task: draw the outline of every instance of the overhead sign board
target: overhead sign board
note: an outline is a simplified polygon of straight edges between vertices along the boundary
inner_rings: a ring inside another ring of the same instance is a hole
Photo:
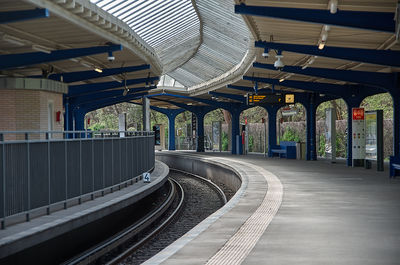
[[[249,105],[270,104],[294,104],[295,102],[294,94],[255,94],[249,93],[247,96],[247,104]]]

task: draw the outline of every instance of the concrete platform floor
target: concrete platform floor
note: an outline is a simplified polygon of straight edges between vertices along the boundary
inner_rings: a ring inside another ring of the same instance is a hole
[[[394,179],[389,179],[388,172],[377,172],[373,169],[355,168],[348,167],[343,163],[332,164],[325,161],[304,161],[273,158],[265,158],[260,155],[235,156],[219,153],[207,153],[202,155],[212,156],[214,160],[221,158],[227,158],[232,159],[231,164],[243,162],[261,167],[277,176],[283,185],[283,194],[281,206],[269,225],[258,240],[255,246],[243,260],[243,264],[308,264],[358,264],[367,265],[400,264],[400,178]],[[217,222],[164,262],[164,264],[196,264],[195,256],[201,256],[202,248],[193,248],[194,245],[202,246],[202,242],[195,241],[210,239],[223,226]],[[199,259],[197,264],[203,264],[205,259],[209,261],[220,249],[215,249],[213,255]],[[250,202],[251,197],[243,196],[240,200],[245,204]],[[185,248],[193,253],[192,259],[188,260]],[[253,179],[249,174],[249,187]],[[224,262],[220,260],[219,264],[233,264]],[[209,249],[202,254],[209,255]]]

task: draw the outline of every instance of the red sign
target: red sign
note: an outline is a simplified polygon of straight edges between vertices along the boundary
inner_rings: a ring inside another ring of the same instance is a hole
[[[353,108],[352,110],[353,114],[352,112],[353,116],[353,120],[364,120],[364,108]]]

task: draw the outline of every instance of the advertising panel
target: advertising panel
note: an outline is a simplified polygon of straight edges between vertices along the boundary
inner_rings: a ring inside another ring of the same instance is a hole
[[[333,162],[336,160],[336,110],[333,108],[330,108],[326,109],[325,132],[325,150],[326,158],[329,159]]]
[[[352,146],[352,152],[353,166],[363,165],[363,162],[353,160],[364,160],[365,158],[365,115],[364,108],[353,108],[352,111]]]

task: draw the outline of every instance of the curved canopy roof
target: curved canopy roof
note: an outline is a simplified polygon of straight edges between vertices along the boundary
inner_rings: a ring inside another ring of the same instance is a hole
[[[224,74],[237,68],[243,64],[250,64],[251,60],[242,61],[248,52],[248,48],[252,45],[251,35],[243,19],[240,15],[233,14],[234,2],[229,0],[199,0],[195,2],[187,0],[168,1],[158,0],[90,0],[95,4],[124,22],[128,25],[145,41],[155,49],[163,65],[163,72],[175,79],[189,90],[210,84],[210,80],[215,81]],[[237,75],[241,75],[244,71]]]

